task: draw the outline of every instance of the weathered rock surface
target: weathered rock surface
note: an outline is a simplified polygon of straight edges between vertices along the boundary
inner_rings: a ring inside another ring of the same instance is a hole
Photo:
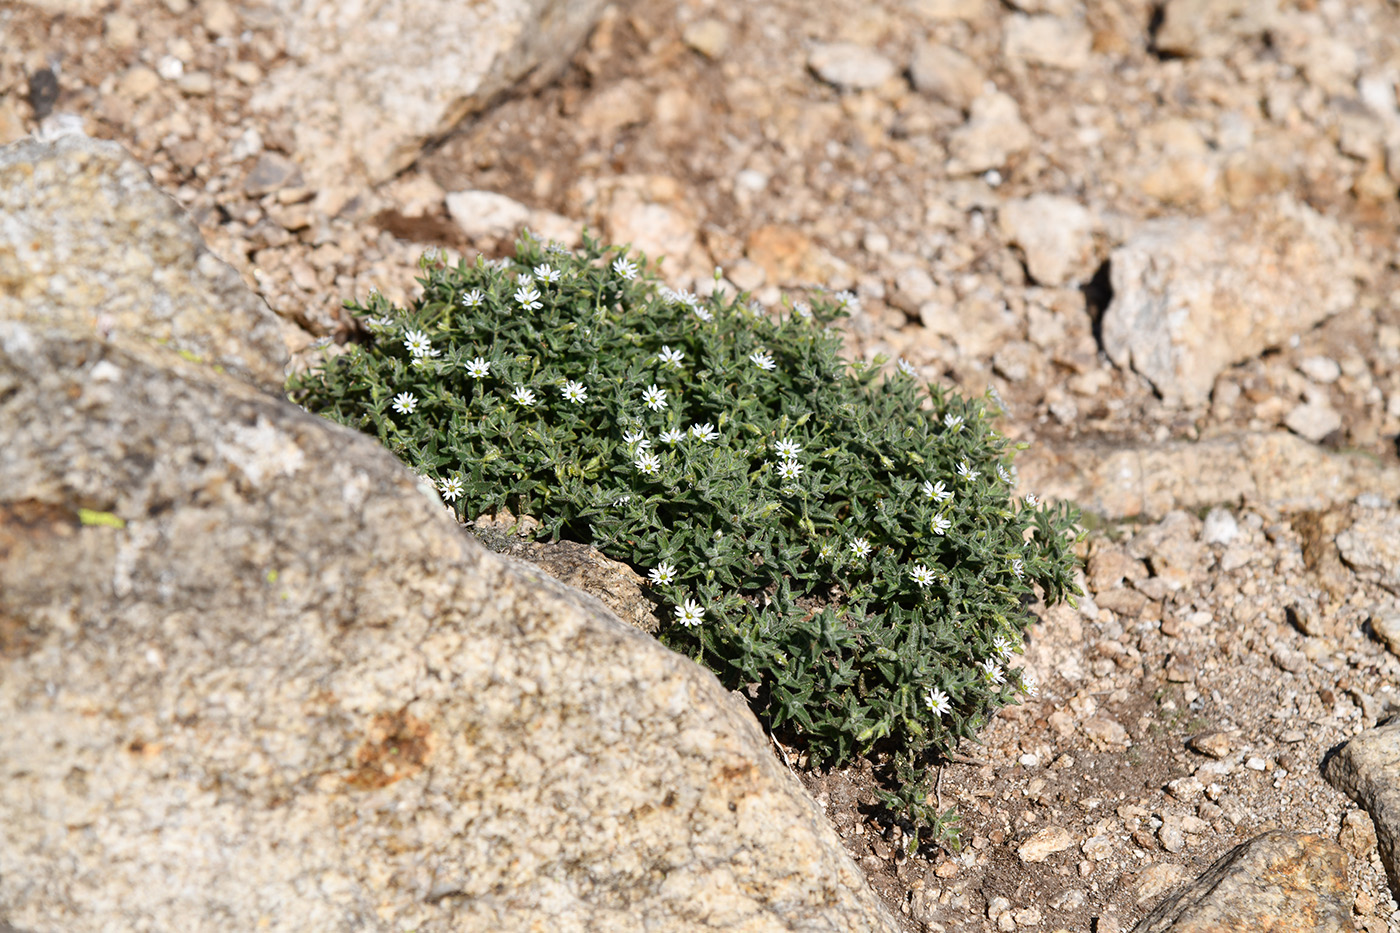
[[[1148,221],[1109,257],[1113,297],[1102,319],[1103,347],[1115,364],[1142,374],[1168,402],[1190,405],[1206,402],[1218,374],[1228,365],[1252,357],[1352,305],[1356,293],[1351,268],[1353,251],[1348,230],[1286,194],[1262,204],[1256,213],[1213,220],[1167,219]]]
[[[1075,501],[1088,510],[1107,517],[1145,516],[1157,519],[1173,509],[1189,509],[1249,499],[1286,511],[1326,508],[1375,490],[1400,488],[1400,471],[1358,455],[1328,452],[1286,432],[1229,435],[1200,441],[1117,445],[1108,444],[1036,445],[1018,455],[1021,491]]]
[[[124,929],[136,918],[158,930],[270,929],[895,930],[817,807],[772,755],[751,714],[707,673],[616,619],[597,602],[527,567],[491,554],[459,530],[433,494],[370,439],[334,426],[213,367],[174,357],[133,328],[105,337],[74,321],[28,308],[0,319],[0,720],[1,899],[8,922],[26,931]],[[155,226],[107,240],[109,256],[135,238],[179,269],[191,248],[176,228]]]
[[[1225,933],[1229,931],[1256,930],[1278,933],[1349,933],[1354,930],[1345,852],[1323,836],[1274,831],[1262,834],[1232,849],[1186,888],[1160,903],[1133,928],[1133,933]]]
[[[1157,50],[1173,55],[1203,57],[1223,55],[1235,44],[1248,37],[1258,35],[1270,26],[1279,9],[1276,0],[1170,0],[1161,7],[1161,21],[1154,37]]]
[[[1325,776],[1332,785],[1353,799],[1369,813],[1374,824],[1377,843],[1393,895],[1400,901],[1400,720],[1365,731],[1351,739],[1328,760],[1325,767]]]
[[[893,76],[896,71],[894,63],[873,49],[851,42],[819,43],[809,53],[808,64],[814,73],[824,81],[837,87],[858,90],[875,88]]]
[[[1092,45],[1092,33],[1085,23],[1077,19],[1049,15],[1029,16],[1017,14],[1005,20],[1004,53],[1008,59],[1048,67],[1070,70],[1082,69],[1089,61]]]
[[[982,92],[986,81],[986,76],[976,63],[955,48],[938,43],[922,42],[915,49],[910,62],[910,80],[916,90],[965,111]]]
[[[470,524],[471,532],[493,552],[530,563],[561,582],[595,596],[624,621],[649,634],[655,634],[659,628],[659,621],[643,590],[644,579],[626,564],[610,559],[594,548],[572,541],[542,542],[531,539],[523,521],[517,526],[509,512],[502,515],[480,517]]]
[[[265,114],[292,114],[298,161],[330,214],[351,196],[343,180],[350,165],[369,183],[383,182],[410,163],[427,139],[443,133],[505,89],[525,84],[537,87],[552,79],[565,65],[605,7],[603,0],[511,0],[472,7],[468,13],[452,2],[394,2],[374,6],[281,0],[273,7],[284,28],[292,61],[272,71],[253,99],[254,109]]]
[[[1350,527],[1338,534],[1336,542],[1342,560],[1360,576],[1400,596],[1400,510],[1393,508],[1361,508]]]
[[[1087,281],[1094,270],[1088,266],[1092,256],[1094,220],[1089,211],[1076,201],[1057,195],[1040,194],[1009,202],[1000,208],[999,221],[1004,237],[1022,249],[1030,276],[1039,284],[1059,286],[1075,281]]]
[[[1019,106],[1013,98],[999,91],[984,92],[970,103],[968,120],[949,137],[950,158],[947,168],[951,175],[973,174],[999,168],[1013,155],[1027,149],[1035,138],[1022,118]]]
[[[266,390],[281,393],[287,356],[279,323],[245,286],[236,271],[206,248],[194,223],[173,199],[156,188],[145,169],[129,158],[120,145],[73,133],[48,144],[25,139],[0,151],[0,318],[81,328],[87,332],[142,342],[218,366]],[[113,251],[113,242],[127,243],[130,248]],[[132,238],[133,230],[146,231],[143,238]]]

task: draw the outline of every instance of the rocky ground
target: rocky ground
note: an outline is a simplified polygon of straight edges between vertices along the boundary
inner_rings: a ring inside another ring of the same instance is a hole
[[[519,223],[565,239],[582,225],[664,256],[672,285],[702,289],[718,264],[731,283],[770,303],[815,286],[856,290],[862,309],[846,326],[850,355],[904,357],[927,378],[1002,394],[1007,433],[1029,444],[1022,473],[1057,489],[1075,481],[1058,474],[1108,446],[1193,444],[1283,430],[1350,458],[1354,490],[1336,495],[1337,458],[1308,468],[1301,498],[1280,503],[1254,489],[1211,502],[1168,493],[1130,507],[1096,499],[1080,610],[1053,608],[1033,634],[1027,657],[1044,685],[1039,699],[1007,712],[940,772],[940,800],[964,814],[964,851],[899,858],[899,836],[874,809],[868,769],[802,775],[909,930],[1129,929],[1165,891],[1195,876],[1228,848],[1273,826],[1323,834],[1348,850],[1354,921],[1369,932],[1400,930],[1368,817],[1321,777],[1328,750],[1400,707],[1396,444],[1400,429],[1400,198],[1400,7],[1383,0],[1156,6],[1136,0],[891,0],[851,6],[814,0],[621,2],[610,8],[562,78],[537,92],[507,98],[430,146],[412,167],[381,187],[350,192],[334,216],[298,177],[290,113],[253,113],[250,97],[287,54],[288,36],[255,5],[119,0],[87,15],[0,4],[0,143],[77,120],[90,135],[121,140],[198,219],[205,237],[285,319],[294,345],[350,335],[340,302],[376,287],[394,300],[408,297],[423,247],[499,255]],[[1241,244],[1231,292],[1272,306],[1302,296],[1296,313],[1257,320],[1225,341],[1246,351],[1205,368],[1152,368],[1152,348],[1110,310],[1114,290],[1166,288],[1127,279],[1128,247],[1147,230],[1159,239],[1167,283],[1219,275],[1184,247],[1199,219],[1204,243]],[[485,215],[480,191],[509,196]]]

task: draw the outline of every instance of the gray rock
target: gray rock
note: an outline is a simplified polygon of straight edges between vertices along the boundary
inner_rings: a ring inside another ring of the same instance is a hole
[[[1388,611],[1372,616],[1370,623],[1377,636],[1391,653],[1400,656],[1400,611]]]
[[[1341,428],[1343,422],[1340,414],[1326,401],[1315,401],[1297,405],[1284,417],[1284,423],[1291,431],[1312,442],[1317,443]]]
[[[1092,44],[1092,33],[1084,22],[1077,19],[1047,15],[1030,16],[1014,14],[1003,21],[1004,35],[1004,54],[1008,60],[1072,71],[1083,68],[1089,63]]]
[[[1147,378],[1166,401],[1189,406],[1206,403],[1217,374],[1229,365],[1253,357],[1351,306],[1356,293],[1351,268],[1353,252],[1349,231],[1288,195],[1280,195],[1246,217],[1229,215],[1213,220],[1168,219],[1149,221],[1110,256],[1113,298],[1102,319],[1103,348],[1117,366],[1133,369]]]
[[[572,541],[537,541],[525,534],[516,533],[491,517],[483,516],[470,523],[471,533],[492,551],[532,564],[553,578],[596,597],[622,620],[649,634],[659,631],[659,621],[643,590],[645,580],[628,565],[610,559],[594,548]]]
[[[955,48],[935,42],[922,42],[916,47],[910,63],[910,78],[915,89],[921,93],[940,100],[965,112],[977,97],[982,94],[987,79],[982,69],[970,58]]]
[[[808,65],[814,73],[824,81],[837,87],[855,90],[865,90],[877,87],[895,75],[896,69],[894,63],[874,49],[851,42],[820,43],[813,47],[808,56]]]
[[[1287,432],[1232,434],[1202,441],[1124,445],[1108,443],[1038,443],[1018,455],[1019,489],[1043,496],[1074,501],[1087,510],[1103,516],[1159,518],[1174,509],[1192,510],[1247,498],[1283,511],[1317,510],[1348,502],[1365,490],[1400,487],[1400,469],[1380,465],[1361,455],[1329,452]]]
[[[1350,527],[1338,534],[1336,542],[1342,560],[1359,576],[1400,595],[1400,510],[1388,508],[1358,508],[1355,519]]]
[[[896,930],[816,805],[772,754],[751,713],[707,672],[615,618],[598,602],[527,566],[491,553],[461,531],[435,495],[371,439],[306,414],[252,381],[178,359],[147,335],[162,322],[152,304],[108,338],[93,332],[83,316],[45,313],[45,292],[21,293],[0,314],[0,719],[0,820],[7,845],[0,894],[7,921],[23,929],[127,929],[135,916],[152,929],[511,929]],[[143,247],[164,257],[169,279],[193,275],[200,247],[173,221],[155,222],[105,258],[122,269]],[[124,299],[98,281],[89,294],[95,308]],[[128,166],[89,160],[118,179],[137,177]],[[278,358],[246,363],[272,373]]]
[[[1309,356],[1300,361],[1297,369],[1314,382],[1324,385],[1332,384],[1340,378],[1342,372],[1340,364],[1336,360],[1322,356]]]
[[[222,368],[265,390],[281,396],[287,355],[278,319],[244,285],[238,273],[206,248],[193,221],[171,197],[157,189],[148,173],[116,143],[67,134],[49,143],[26,139],[0,149],[0,263],[0,318],[31,323],[39,332],[52,327],[73,327],[106,339],[136,341],[200,365]]]
[[[304,180],[296,163],[281,154],[273,152],[263,152],[244,180],[244,192],[251,198],[259,198],[287,187],[296,187],[304,184]]]
[[[445,204],[452,219],[466,235],[473,238],[490,237],[512,237],[529,222],[530,208],[505,195],[487,191],[459,191],[446,195]]]
[[[1021,117],[1018,104],[1011,96],[999,91],[990,91],[979,96],[970,104],[968,121],[951,134],[949,142],[950,159],[946,167],[951,175],[975,174],[1002,167],[1011,156],[1027,149],[1033,141],[1032,133]]]
[[[965,20],[974,20],[986,12],[987,5],[984,0],[905,0],[911,11],[934,21]],[[46,0],[46,2],[56,2],[56,0]]]
[[[1278,0],[1168,0],[1162,7],[1161,21],[1154,37],[1154,43],[1158,51],[1174,55],[1194,57],[1211,57],[1223,55],[1245,38],[1259,35],[1271,25],[1278,11]]]
[[[1217,507],[1210,510],[1205,519],[1202,534],[1202,541],[1207,544],[1216,544],[1227,545],[1237,537],[1239,530],[1238,523],[1231,512],[1223,508]]]
[[[709,17],[687,24],[682,33],[682,39],[689,46],[712,60],[721,61],[731,42],[730,27],[722,20]]]
[[[888,300],[893,305],[910,313],[917,313],[919,308],[937,296],[937,283],[922,265],[913,265],[900,270],[895,277],[893,290]]]
[[[1324,770],[1326,779],[1336,788],[1346,794],[1368,812],[1374,824],[1378,848],[1387,873],[1392,893],[1400,899],[1400,721],[1392,721],[1387,724],[1370,729],[1351,739],[1326,762]]]
[[[1287,930],[1348,933],[1355,930],[1351,917],[1352,898],[1343,849],[1323,836],[1274,831],[1256,837],[1230,850],[1190,885],[1158,904],[1133,929],[1133,933],[1213,933],[1225,930]]]
[[[541,86],[556,77],[598,19],[606,0],[509,0],[472,7],[468,14],[450,0],[425,0],[388,6],[290,0],[274,0],[273,11],[287,42],[290,61],[269,73],[251,101],[256,113],[283,115],[294,128],[297,157],[311,187],[318,191],[318,208],[332,215],[350,198],[356,184],[386,181],[416,158],[425,140],[442,134],[499,93],[525,80],[529,87]]]
[[[1039,285],[1060,286],[1076,281],[1086,281],[1092,273],[1093,234],[1095,223],[1093,215],[1077,201],[1061,196],[1041,194],[1005,203],[999,211],[999,224],[1004,238],[1022,249],[1030,275]]]

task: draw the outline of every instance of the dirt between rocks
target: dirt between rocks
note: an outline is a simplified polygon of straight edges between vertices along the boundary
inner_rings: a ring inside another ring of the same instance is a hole
[[[813,284],[858,292],[863,310],[844,326],[848,355],[904,357],[926,377],[979,393],[992,383],[1007,402],[1003,429],[1019,442],[1188,441],[1244,431],[1286,430],[1393,465],[1400,428],[1400,199],[1400,7],[1386,0],[1282,0],[1272,20],[1191,21],[1150,0],[879,0],[854,7],[831,0],[625,0],[610,8],[563,78],[536,94],[509,97],[434,144],[398,179],[359,194],[337,217],[316,214],[297,182],[290,129],[297,114],[252,114],[250,94],[288,54],[276,20],[256,6],[231,6],[237,29],[209,18],[230,5],[112,0],[90,17],[0,3],[0,144],[66,114],[92,135],[122,141],[194,215],[208,241],[285,320],[294,348],[351,333],[340,303],[375,289],[405,302],[425,246],[499,256],[510,238],[458,223],[445,206],[447,193],[483,189],[515,197],[561,237],[580,225],[670,256],[663,268],[673,287],[702,288],[715,266],[768,304]],[[1344,561],[1333,539],[1352,522],[1351,506],[1290,515],[1247,500],[1224,504],[1228,519],[1176,512],[1157,521],[1100,523],[1085,546],[1087,595],[1080,608],[1043,610],[1025,654],[1043,686],[1039,698],[1004,712],[940,771],[941,800],[963,813],[964,850],[900,857],[900,835],[875,809],[868,763],[829,773],[800,773],[878,890],[910,931],[1127,930],[1169,889],[1192,878],[1227,849],[1270,827],[1322,833],[1348,849],[1356,923],[1370,933],[1400,931],[1368,818],[1320,777],[1327,751],[1400,706],[1400,668],[1366,620],[1397,605],[1395,594]],[[1148,218],[1254,215],[1260,198],[1286,194],[1345,225],[1356,253],[1349,267],[1282,269],[1300,280],[1354,276],[1355,306],[1220,372],[1207,404],[1164,405],[1143,378],[1111,364],[1100,342],[1110,251]],[[1007,230],[1008,203],[1042,193],[1067,197],[1087,211],[1087,238],[1064,245],[1057,230]],[[1372,508],[1395,510],[1398,490],[1376,490]],[[1053,282],[1030,277],[1061,264],[1068,270]]]

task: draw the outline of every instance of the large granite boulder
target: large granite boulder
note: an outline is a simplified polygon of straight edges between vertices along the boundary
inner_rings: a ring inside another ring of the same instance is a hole
[[[1285,194],[1247,214],[1218,216],[1207,219],[1165,218],[1146,222],[1110,255],[1110,275],[1113,297],[1102,318],[1102,338],[1105,351],[1119,368],[1130,368],[1148,379],[1166,402],[1190,407],[1206,402],[1219,372],[1305,331],[1355,303],[1356,291],[1351,230]]]
[[[1133,933],[1225,933],[1229,931],[1267,931],[1271,933],[1353,933],[1350,886],[1347,873],[1346,854],[1337,844],[1321,836],[1276,830],[1262,834],[1231,849],[1190,884],[1159,903],[1133,929]]]
[[[558,75],[600,16],[606,0],[502,0],[464,5],[450,0],[394,0],[373,4],[346,3],[335,0],[274,0],[272,7],[285,28],[291,61],[271,72],[253,99],[254,109],[270,115],[291,115],[297,153],[308,185],[317,191],[321,207],[332,214],[352,195],[355,186],[344,184],[347,165],[360,182],[378,183],[393,176],[416,159],[425,141],[447,132],[464,117],[481,109],[504,91],[522,85],[537,87]]]
[[[1354,800],[1369,813],[1374,824],[1378,848],[1394,896],[1400,900],[1400,719],[1393,719],[1363,732],[1350,740],[1326,761],[1324,770],[1326,778],[1331,784]]]
[[[751,713],[700,668],[614,616],[595,600],[486,548],[461,532],[431,490],[370,439],[299,411],[256,378],[238,378],[211,356],[176,353],[156,338],[157,312],[132,302],[130,324],[105,331],[26,291],[26,276],[4,278],[0,341],[0,923],[23,931],[158,930],[896,930],[818,808],[771,753]],[[88,244],[128,268],[147,261],[175,281],[192,260],[192,228],[172,212],[169,224],[94,225],[106,239]],[[77,153],[131,179],[141,173],[111,160],[107,145],[80,140],[0,151],[7,179],[62,178]],[[265,374],[281,363],[257,338],[273,321],[224,324],[216,356]],[[71,225],[47,197],[31,207],[0,191],[27,229]],[[143,184],[107,208],[119,217],[159,214],[162,196]],[[91,285],[93,307],[124,299]]]
[[[1077,502],[1083,509],[1108,518],[1139,516],[1155,520],[1178,508],[1190,510],[1243,501],[1258,502],[1282,511],[1322,510],[1347,502],[1366,492],[1400,488],[1400,470],[1355,453],[1329,451],[1288,432],[1244,432],[1191,441],[1137,444],[1102,443],[1035,444],[1017,458],[1021,491]]]
[[[287,355],[279,323],[233,269],[208,250],[197,229],[174,200],[159,193],[146,170],[130,159],[119,145],[70,134],[47,144],[29,138],[0,149],[0,319],[66,326],[112,339],[156,345],[229,371],[269,391],[281,392]],[[142,248],[113,250],[113,245],[143,242]]]

